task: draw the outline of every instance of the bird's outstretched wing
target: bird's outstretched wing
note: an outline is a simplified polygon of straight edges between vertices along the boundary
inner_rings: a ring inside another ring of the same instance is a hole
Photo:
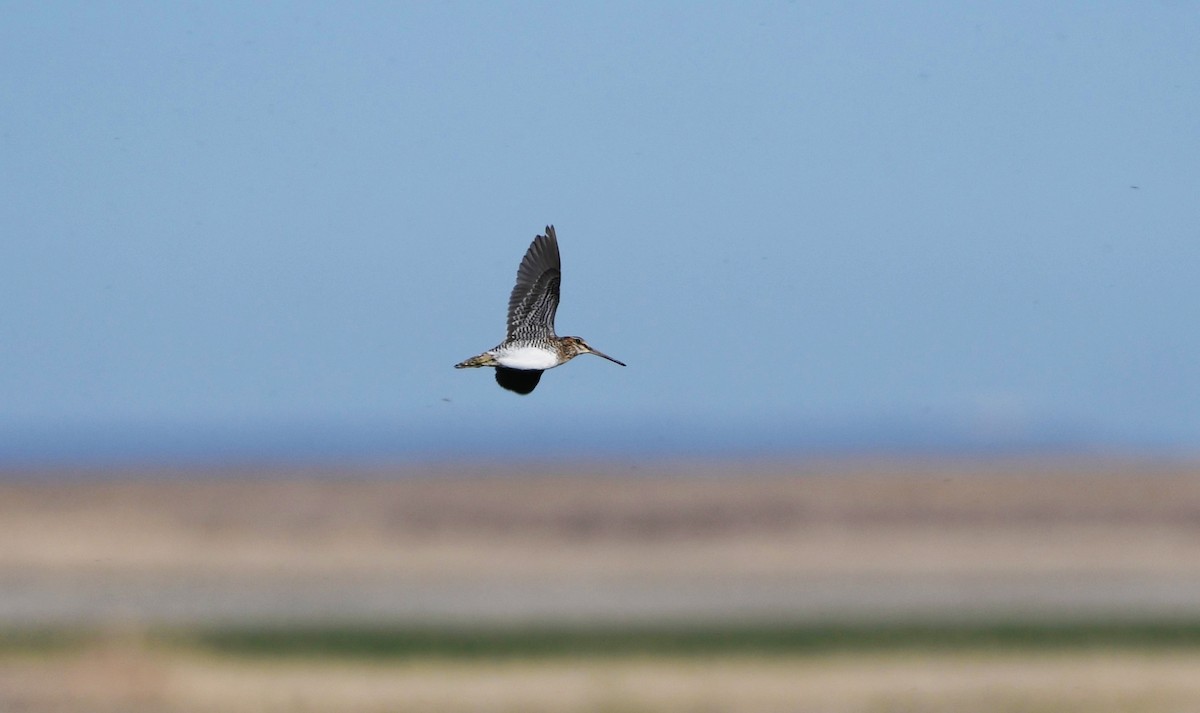
[[[538,384],[543,372],[539,370],[522,370],[503,367],[498,367],[495,371],[495,377],[498,384],[506,389],[523,395],[531,393]]]
[[[530,340],[554,336],[554,319],[559,300],[559,291],[561,279],[561,268],[559,251],[554,226],[547,226],[544,235],[537,236],[532,242],[519,266],[516,282],[510,296],[508,311],[507,334],[509,340]]]

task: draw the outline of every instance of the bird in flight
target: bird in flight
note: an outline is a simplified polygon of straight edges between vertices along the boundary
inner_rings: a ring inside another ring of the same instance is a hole
[[[547,226],[544,235],[537,236],[530,245],[518,269],[517,279],[509,300],[506,338],[501,344],[481,354],[457,364],[455,368],[495,367],[495,380],[504,388],[520,394],[530,394],[539,382],[543,371],[563,364],[581,354],[593,354],[625,367],[625,364],[589,346],[582,338],[573,336],[559,337],[555,335],[554,320],[559,301],[561,274],[560,256],[554,226]]]

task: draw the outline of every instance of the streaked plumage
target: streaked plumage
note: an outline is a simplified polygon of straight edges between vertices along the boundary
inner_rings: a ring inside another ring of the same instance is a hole
[[[480,355],[457,364],[455,368],[496,367],[496,380],[503,388],[522,394],[528,394],[536,387],[544,370],[556,367],[581,354],[594,354],[625,367],[623,363],[592,348],[579,337],[556,337],[554,321],[559,301],[561,278],[560,256],[554,226],[547,226],[544,235],[537,236],[530,245],[519,267],[516,282],[509,299],[506,339],[498,346]]]

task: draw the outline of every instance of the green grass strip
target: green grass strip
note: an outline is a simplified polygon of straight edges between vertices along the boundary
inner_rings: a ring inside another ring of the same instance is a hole
[[[0,631],[0,654],[49,654],[78,649],[94,639],[93,632],[74,629],[44,628],[25,628]]]
[[[1200,622],[1162,622],[1116,623],[1101,622],[1060,624],[863,625],[617,626],[503,627],[280,627],[211,629],[167,634],[171,641],[225,655],[265,657],[345,657],[373,659],[427,657],[466,659],[585,656],[698,656],[735,654],[792,655],[904,650],[1039,650],[1200,648]]]

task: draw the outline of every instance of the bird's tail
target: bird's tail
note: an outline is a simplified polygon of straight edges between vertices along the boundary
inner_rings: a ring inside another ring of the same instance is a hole
[[[474,368],[490,366],[499,366],[491,352],[486,352],[466,360],[455,365],[455,368]]]

